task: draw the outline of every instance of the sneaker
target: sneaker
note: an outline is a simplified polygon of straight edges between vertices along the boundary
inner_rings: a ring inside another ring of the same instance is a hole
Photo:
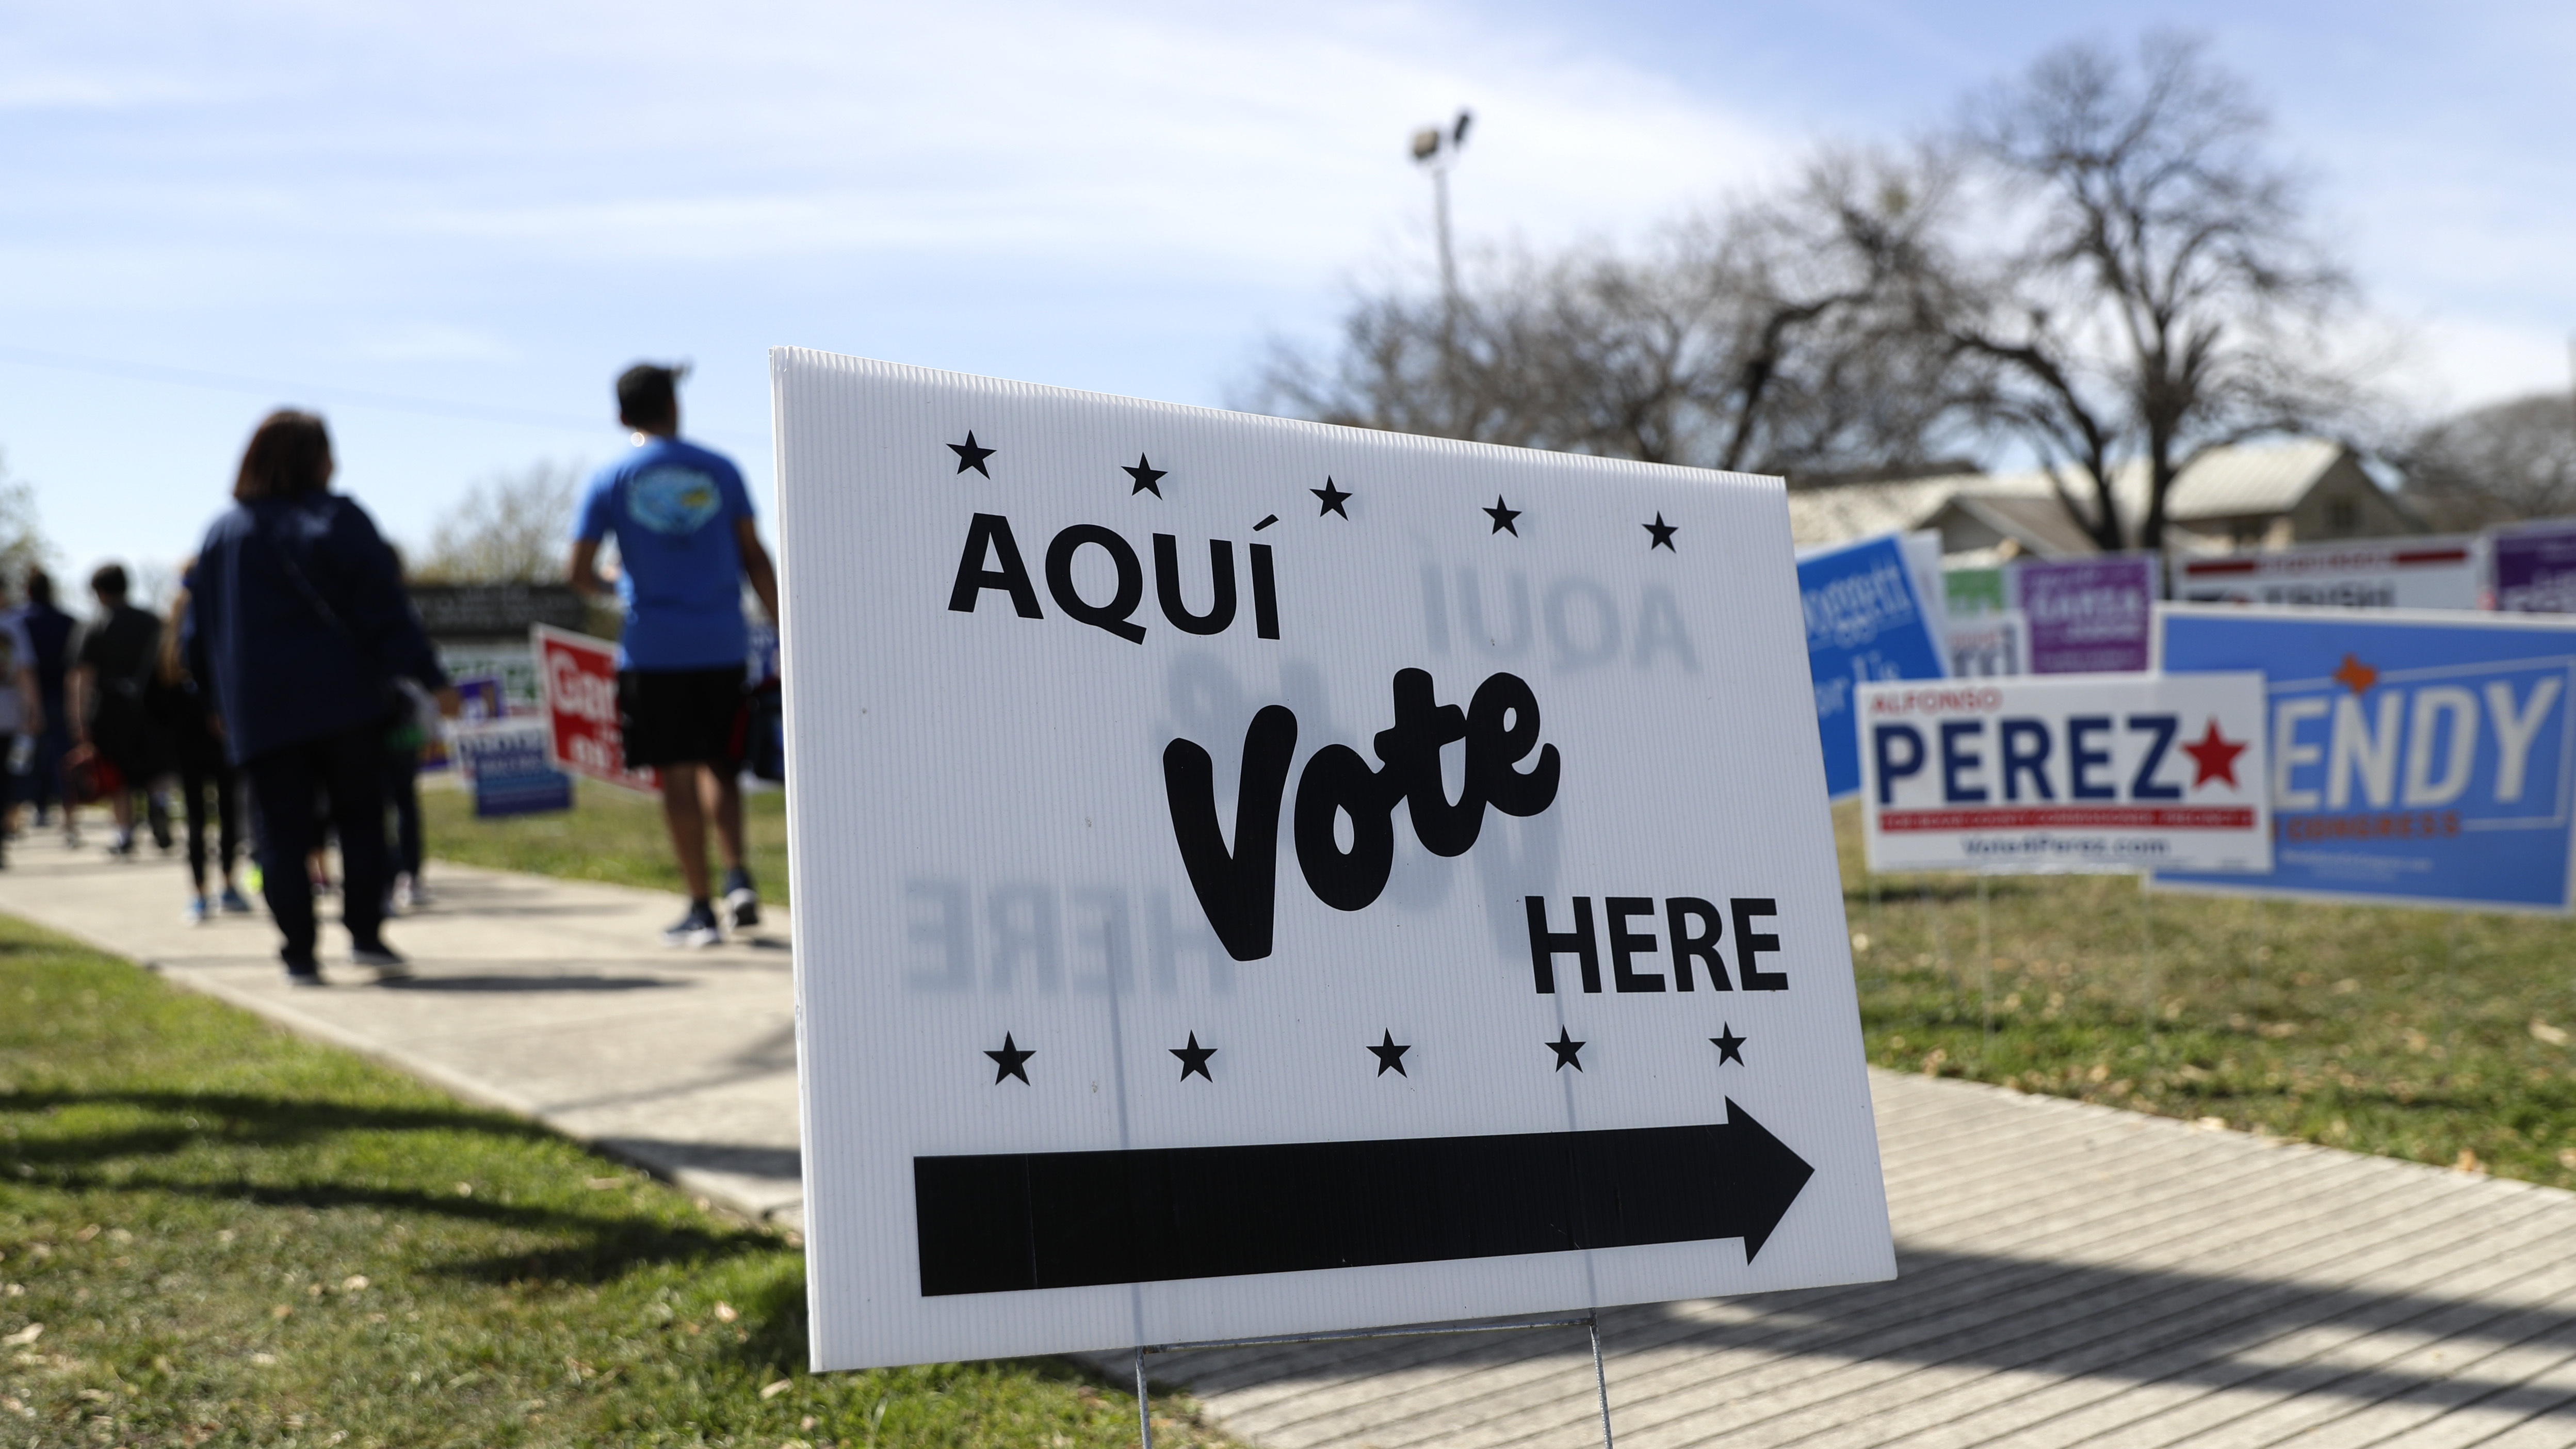
[[[719,945],[723,939],[723,929],[712,908],[707,902],[692,902],[687,915],[662,933],[666,944],[675,947],[698,948]]]
[[[400,903],[405,910],[419,910],[434,905],[434,897],[425,884],[417,878],[406,875],[398,884],[397,895]]]
[[[737,869],[729,873],[722,901],[729,930],[735,933],[756,925],[760,922],[759,899],[746,871]]]
[[[374,969],[379,981],[403,978],[411,974],[409,964],[405,959],[379,941],[373,945],[353,946],[351,954],[352,963]]]
[[[132,860],[136,846],[135,839],[131,833],[120,833],[106,848],[106,854],[120,860]]]
[[[187,924],[197,926],[205,924],[213,912],[212,902],[207,896],[199,895],[191,898],[185,913]]]
[[[224,888],[219,898],[220,909],[227,914],[248,914],[254,909],[251,903],[238,888],[229,885]]]
[[[285,972],[285,980],[290,987],[321,987],[327,984],[318,967],[313,965],[289,965]]]

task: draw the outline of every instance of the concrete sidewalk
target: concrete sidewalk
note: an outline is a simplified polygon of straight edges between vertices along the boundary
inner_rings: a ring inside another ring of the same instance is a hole
[[[2576,1446],[2576,1194],[2235,1134],[2079,1104],[1879,1072],[1872,1077],[1902,1275],[1890,1284],[1609,1311],[1602,1316],[1617,1437],[1626,1446],[2319,1446]],[[413,983],[380,989],[324,954],[341,988],[293,992],[280,982],[264,917],[181,925],[182,870],[169,860],[118,864],[38,839],[0,873],[0,908],[159,966],[175,980],[597,1142],[744,1212],[799,1223],[791,984],[783,923],[751,945],[680,954],[657,944],[675,899],[632,890],[435,865],[441,904],[389,933],[420,969]],[[1599,1442],[1590,1358],[1579,1331],[1207,1351],[1152,1360],[1156,1381],[1189,1386],[1226,1429],[1263,1446],[1580,1446]]]
[[[48,832],[15,844],[0,879],[0,909],[161,969],[174,983],[236,1003],[304,1034],[357,1049],[470,1098],[530,1116],[663,1174],[732,1210],[797,1227],[801,1199],[790,955],[783,907],[746,943],[697,952],[667,949],[659,937],[683,903],[657,892],[432,863],[427,873],[437,904],[389,925],[386,938],[416,966],[411,980],[377,987],[373,972],[349,965],[334,905],[323,902],[322,960],[331,990],[289,988],[276,958],[278,939],[263,911],[193,927],[182,918],[187,892],[184,861],[145,851],[131,862],[112,861],[97,847],[107,832],[91,831],[92,848],[70,851]]]

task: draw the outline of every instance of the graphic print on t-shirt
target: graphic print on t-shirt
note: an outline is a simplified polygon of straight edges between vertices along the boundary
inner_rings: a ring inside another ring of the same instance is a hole
[[[636,476],[628,486],[628,511],[636,522],[665,535],[692,535],[714,517],[721,507],[721,496],[713,478],[697,469],[675,466],[653,467]]]

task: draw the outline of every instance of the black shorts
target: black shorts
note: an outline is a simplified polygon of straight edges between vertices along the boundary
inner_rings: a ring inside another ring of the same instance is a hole
[[[635,768],[697,763],[729,768],[739,766],[742,757],[738,724],[743,705],[745,670],[737,666],[694,670],[624,670],[617,675],[617,698],[625,764]]]

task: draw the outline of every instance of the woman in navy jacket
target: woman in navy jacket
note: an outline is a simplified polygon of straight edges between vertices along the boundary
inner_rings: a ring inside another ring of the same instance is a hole
[[[198,554],[190,618],[230,754],[248,783],[255,815],[263,894],[285,941],[281,953],[291,982],[318,986],[317,930],[306,860],[318,843],[316,804],[324,799],[343,854],[343,912],[354,961],[391,977],[406,968],[380,937],[388,878],[382,769],[383,741],[400,699],[393,680],[406,676],[436,691],[451,714],[455,697],[403,588],[393,554],[359,504],[326,490],[335,469],[327,431],[317,415],[282,409],[261,422],[244,452],[233,493],[237,505],[213,523]]]

